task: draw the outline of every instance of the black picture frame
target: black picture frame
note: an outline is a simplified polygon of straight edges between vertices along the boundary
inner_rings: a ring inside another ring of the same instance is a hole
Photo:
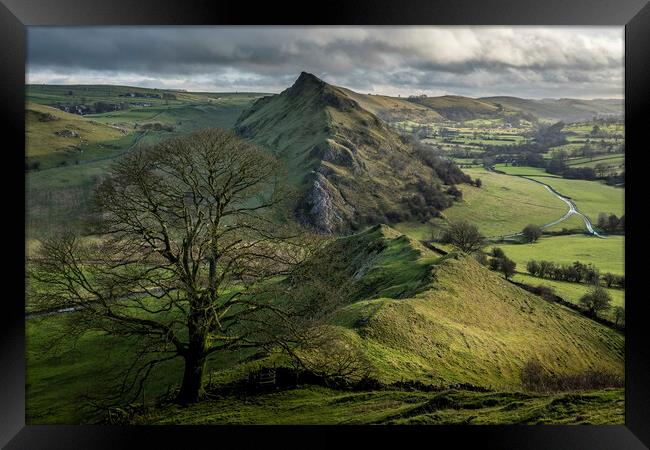
[[[416,436],[433,446],[444,441],[463,446],[471,443],[482,448],[519,449],[638,449],[650,447],[650,350],[648,346],[648,304],[642,295],[645,246],[641,221],[644,202],[643,161],[645,128],[649,125],[650,93],[650,5],[646,0],[536,0],[356,1],[335,1],[282,5],[272,2],[257,5],[249,2],[186,0],[182,1],[154,0],[131,2],[119,0],[0,0],[0,78],[4,173],[2,179],[6,216],[5,223],[10,225],[2,245],[10,251],[3,261],[5,285],[12,286],[5,294],[0,316],[0,445],[9,449],[66,448],[125,448],[145,441],[148,448],[195,448],[199,439],[206,439],[210,446],[224,445],[224,436],[238,439],[237,445],[263,445],[275,438],[289,445],[337,444],[353,437],[385,443],[406,444]],[[327,427],[258,427],[248,428],[225,426],[205,427],[25,426],[25,327],[24,304],[16,299],[24,295],[24,226],[17,218],[24,216],[24,154],[17,150],[24,147],[24,94],[27,26],[125,25],[182,25],[268,24],[431,25],[625,25],[625,69],[626,159],[627,185],[625,198],[626,228],[625,264],[627,280],[626,355],[625,361],[626,379],[625,426],[533,426],[337,427],[334,433]]]

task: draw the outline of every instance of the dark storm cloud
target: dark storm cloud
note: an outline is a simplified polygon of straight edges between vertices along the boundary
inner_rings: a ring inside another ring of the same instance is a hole
[[[573,96],[621,96],[623,75],[623,28],[497,27],[142,27],[66,28],[35,28],[28,29],[28,82],[114,83],[183,88],[191,90],[248,90],[277,92],[288,86],[302,70],[314,73],[329,82],[365,92],[407,95],[411,93],[461,93],[466,95]]]

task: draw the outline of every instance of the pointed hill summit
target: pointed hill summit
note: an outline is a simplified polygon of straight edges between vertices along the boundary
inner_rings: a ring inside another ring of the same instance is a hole
[[[311,74],[303,72],[292,86],[279,94],[259,99],[239,117],[235,127],[236,132],[275,153],[287,166],[290,180],[300,191],[300,199],[295,209],[296,215],[301,222],[325,233],[348,233],[369,224],[429,218],[452,204],[452,196],[446,192],[451,184],[470,181],[453,163],[438,158],[428,147],[418,144],[398,134],[374,114],[364,108],[343,89],[329,84]]]

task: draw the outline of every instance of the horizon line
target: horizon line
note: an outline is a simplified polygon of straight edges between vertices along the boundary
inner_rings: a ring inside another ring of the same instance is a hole
[[[196,91],[179,88],[170,88],[148,87],[144,86],[101,83],[100,84],[86,83],[76,83],[72,84],[60,83],[25,83],[25,87],[34,86],[110,86],[154,90],[180,92],[199,94],[261,94],[276,95],[281,92],[247,91],[204,91],[198,90]],[[362,95],[378,96],[382,96],[394,98],[402,98],[417,97],[423,95],[429,98],[443,97],[448,96],[456,96],[475,99],[498,97],[509,97],[527,100],[546,100],[544,99],[559,100],[565,99],[572,100],[625,100],[625,96],[619,97],[524,97],[520,97],[513,95],[500,94],[485,95],[474,97],[468,95],[454,94],[445,94],[432,96],[424,94],[410,94],[406,96],[397,96],[378,93],[364,93],[342,86],[336,86],[347,89]]]

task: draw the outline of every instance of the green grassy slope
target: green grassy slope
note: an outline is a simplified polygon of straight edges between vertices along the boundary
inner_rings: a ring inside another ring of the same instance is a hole
[[[517,388],[520,367],[530,358],[537,357],[551,370],[561,374],[595,367],[622,374],[623,340],[622,336],[563,307],[548,303],[508,283],[499,275],[489,271],[470,258],[450,259],[433,264],[433,280],[427,289],[407,299],[382,298],[354,303],[343,310],[341,325],[348,325],[363,317],[368,323],[356,332],[360,339],[354,338],[371,359],[379,377],[387,382],[405,379],[417,379],[436,384],[464,382],[507,389]]]
[[[71,325],[74,330],[75,312],[67,315],[29,319],[26,323],[26,419],[29,424],[75,424],[92,422],[98,419],[105,411],[94,409],[88,401],[101,399],[108,393],[114,393],[122,379],[120,374],[131,366],[138,340],[111,337],[99,332],[87,332],[76,338],[69,331]],[[164,363],[155,368],[145,385],[145,403],[150,404],[159,396],[165,394],[168,388],[179,381],[182,374],[182,361],[178,359]],[[246,356],[245,351],[241,354],[226,352],[211,356],[208,362],[208,370],[229,367],[241,356]]]
[[[26,103],[26,158],[29,163],[38,160],[41,164],[41,168],[51,167],[63,161],[82,160],[110,155],[115,152],[115,145],[100,145],[105,142],[119,142],[125,144],[133,140],[133,136],[128,136],[132,131],[125,128],[103,124],[78,115],[66,113],[58,109],[34,103]],[[67,135],[63,133],[75,133]]]
[[[479,177],[483,183],[481,188],[466,185],[460,186],[463,193],[463,201],[456,204],[444,211],[444,215],[451,220],[457,220],[464,219],[476,224],[481,232],[488,236],[504,235],[519,232],[529,223],[541,225],[552,221],[561,217],[567,210],[566,204],[546,190],[543,186],[525,179],[493,173],[481,168],[472,168],[463,170],[474,179]]]
[[[118,95],[130,92],[160,95],[163,91],[119,86],[28,86],[26,92],[28,102],[26,106],[27,131],[26,138],[26,164],[40,163],[39,170],[30,170],[26,176],[27,228],[30,235],[66,228],[76,229],[88,207],[88,201],[92,188],[103,175],[113,159],[138,144],[151,144],[166,138],[209,127],[232,128],[242,111],[263,94],[232,94],[175,92],[176,100],[167,100],[152,98],[125,98]],[[134,101],[152,103],[149,107],[134,106],[127,109],[97,114],[80,115],[67,113],[49,105],[73,103],[82,101],[86,103]],[[79,137],[61,137],[54,133],[63,130],[75,131]],[[159,124],[169,127],[169,130],[142,129],[149,124]],[[74,92],[72,96],[66,95],[70,91]]]
[[[361,233],[337,240],[330,249],[342,255],[346,271],[355,281],[352,296],[329,322],[348,345],[362,352],[371,366],[371,376],[384,383],[412,380],[442,387],[457,383],[470,383],[505,392],[521,391],[519,377],[522,366],[532,358],[538,358],[546,369],[558,374],[570,374],[593,368],[622,375],[624,336],[562,306],[547,302],[521,289],[467,257],[442,257],[386,226],[375,226]],[[129,341],[110,339],[98,333],[87,334],[75,345],[54,346],[56,331],[66,319],[62,317],[48,317],[28,321],[27,406],[29,423],[62,422],[72,423],[92,416],[92,412],[80,404],[87,393],[96,393],[111,386],[110,378],[129,363]],[[486,409],[486,421],[576,420],[572,414],[556,415],[543,409],[561,396],[541,398],[530,396],[512,414]],[[297,412],[286,420],[300,422],[342,420],[349,411],[343,406],[336,415],[334,404],[321,412],[309,412],[312,402],[297,391],[278,398],[277,408],[281,410],[291,403]],[[271,420],[257,399],[255,405],[232,403],[228,414],[208,414],[204,420],[218,422],[242,421],[266,423]],[[243,354],[216,355],[209,364],[213,380],[232,380],[232,374],[246,376],[245,366],[233,366]],[[146,388],[148,398],[163,394],[168,386],[180,380],[181,368],[177,362],[159,369]],[[495,394],[495,401],[483,402],[484,396],[470,393],[457,398],[459,408],[470,410],[474,401],[488,408],[501,404],[508,411],[509,394]],[[401,411],[378,401],[376,414],[364,415],[362,421],[402,420],[393,414]],[[448,412],[436,418],[424,415],[421,420],[442,422],[468,418],[467,411]],[[608,402],[593,420],[606,420],[600,414],[617,416],[617,406]],[[200,420],[187,409],[189,415],[177,415],[178,422]],[[404,411],[411,411],[404,419],[420,416],[403,403]],[[170,409],[170,415],[152,420],[169,421],[177,413]],[[367,398],[381,398],[384,393],[369,393]],[[417,402],[427,402],[430,394],[423,394]],[[597,405],[601,394],[589,394]],[[396,407],[402,401],[398,395],[393,403]],[[67,318],[74,322],[74,313]]]
[[[405,273],[411,287],[419,286],[418,293],[404,297],[392,292],[374,291],[374,300],[362,300],[345,307],[335,321],[349,341],[363,350],[372,363],[374,376],[387,383],[408,380],[444,385],[456,382],[469,382],[498,389],[502,392],[480,393],[454,390],[432,393],[385,390],[370,392],[343,392],[317,387],[306,387],[255,396],[249,400],[227,396],[188,408],[164,407],[136,417],[135,423],[159,423],[211,424],[220,423],[297,424],[372,423],[621,423],[623,411],[623,395],[620,389],[575,394],[536,395],[503,392],[518,389],[518,376],[521,365],[531,357],[539,358],[548,369],[560,374],[595,368],[623,373],[623,337],[563,307],[548,303],[513,286],[468,258],[441,258],[387,227],[376,227],[343,240],[355,265],[363,265],[360,259],[371,259],[373,263],[361,277],[360,282],[373,286],[378,274]],[[422,267],[429,267],[435,275],[426,287],[422,287]],[[371,256],[366,250],[378,242],[385,244],[385,250]]]
[[[293,86],[278,95],[258,100],[238,121],[236,127],[237,132],[274,152],[287,164],[290,178],[303,196],[296,209],[301,220],[325,232],[345,232],[367,223],[376,223],[384,219],[384,214],[390,211],[404,212],[405,208],[403,197],[416,192],[414,184],[421,180],[431,184],[440,181],[433,171],[416,157],[412,148],[404,143],[396,133],[377,117],[364,109],[342,89],[329,85],[312,75],[303,72]]]
[[[351,90],[339,87],[345,94],[359,103],[361,107],[374,114],[389,123],[410,121],[417,123],[427,123],[443,121],[444,117],[434,110],[426,106],[401,98],[382,95],[367,95],[358,93]]]
[[[501,111],[498,107],[490,103],[466,97],[454,95],[447,95],[438,97],[417,97],[410,100],[414,102],[428,107],[436,111],[448,120],[469,120],[481,118],[492,118],[498,116]]]

